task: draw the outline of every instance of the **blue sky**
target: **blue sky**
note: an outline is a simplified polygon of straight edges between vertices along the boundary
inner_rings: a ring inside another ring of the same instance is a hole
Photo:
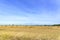
[[[0,24],[21,24],[25,25],[30,24],[28,25],[33,24],[33,25],[36,24],[59,24],[60,22],[60,0],[0,0]]]

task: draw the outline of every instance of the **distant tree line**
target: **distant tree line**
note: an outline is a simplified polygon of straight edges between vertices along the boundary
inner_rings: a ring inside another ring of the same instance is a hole
[[[60,26],[60,24],[54,24],[52,25],[41,25],[44,26]]]
[[[18,25],[12,24],[10,25],[11,24],[7,25],[0,25],[1,26],[60,26],[60,24],[56,24],[50,25],[20,25],[22,24]]]
[[[60,26],[60,24],[53,24],[55,25],[51,25],[54,26]]]

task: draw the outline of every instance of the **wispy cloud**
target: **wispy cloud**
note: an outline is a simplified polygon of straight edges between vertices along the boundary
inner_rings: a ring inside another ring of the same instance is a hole
[[[4,1],[0,0],[0,24],[51,24],[60,23],[60,0],[2,0]]]

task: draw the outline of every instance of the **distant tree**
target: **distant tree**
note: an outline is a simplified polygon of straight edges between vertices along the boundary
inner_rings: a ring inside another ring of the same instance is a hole
[[[55,25],[51,25],[54,26],[60,26],[60,24],[53,24]]]
[[[14,24],[11,25],[14,26]]]

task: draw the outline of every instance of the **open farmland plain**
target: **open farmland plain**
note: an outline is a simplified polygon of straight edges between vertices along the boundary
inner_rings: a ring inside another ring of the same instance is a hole
[[[60,40],[60,27],[58,26],[0,26],[0,40]]]

